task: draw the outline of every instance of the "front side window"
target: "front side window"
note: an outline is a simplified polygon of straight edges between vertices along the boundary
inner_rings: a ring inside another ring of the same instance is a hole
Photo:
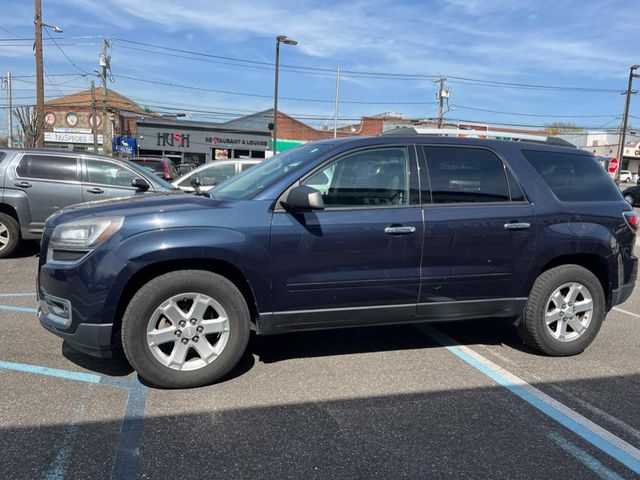
[[[362,151],[347,155],[339,159],[305,179],[302,184],[315,188],[322,193],[325,206],[331,207],[401,206],[409,204],[409,161],[406,148],[402,147],[390,147]]]
[[[564,201],[614,201],[621,200],[621,195],[618,189],[607,173],[598,163],[592,155],[581,153],[565,153],[549,151],[535,151],[529,150],[522,153],[550,188],[559,200]]]
[[[234,176],[235,174],[235,164],[225,164],[223,165],[215,165],[196,173],[182,181],[179,185],[187,187],[191,185],[191,181],[197,178],[202,186],[212,187],[217,185]]]
[[[86,159],[87,175],[86,182],[94,184],[107,185],[119,187],[131,187],[132,181],[137,177],[129,169],[117,164],[98,160]]]
[[[19,177],[36,179],[66,181],[79,181],[77,165],[77,159],[74,157],[68,157],[49,155],[32,155],[28,154],[23,156],[18,166],[16,171]]]
[[[443,146],[424,146],[424,151],[426,158],[430,183],[430,190],[432,202],[436,204],[457,203],[510,202],[509,188],[503,163],[496,155],[486,149]]]

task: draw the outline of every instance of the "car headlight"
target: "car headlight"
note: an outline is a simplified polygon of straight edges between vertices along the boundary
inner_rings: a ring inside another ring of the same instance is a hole
[[[48,259],[56,259],[55,251],[67,252],[72,251],[79,251],[86,253],[111,238],[122,226],[124,221],[124,217],[97,217],[59,224],[52,233],[49,245],[49,252]],[[67,258],[63,254],[59,260],[75,260],[75,256]]]

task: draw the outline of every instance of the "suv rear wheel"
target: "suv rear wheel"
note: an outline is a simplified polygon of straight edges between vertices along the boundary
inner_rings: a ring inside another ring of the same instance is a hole
[[[166,388],[184,388],[201,386],[212,383],[226,375],[238,362],[246,349],[250,331],[250,317],[247,305],[241,293],[233,283],[221,276],[208,271],[184,270],[165,274],[152,280],[141,288],[128,305],[122,321],[122,341],[125,353],[129,361],[140,376],[156,386]]]
[[[632,206],[634,206],[635,202],[634,197],[630,194],[626,194],[624,197],[624,198],[627,202],[628,203]]]
[[[19,224],[15,219],[9,215],[0,212],[0,258],[4,258],[12,254],[18,247],[21,242]]]
[[[593,340],[597,334],[605,317],[605,298],[601,284],[592,272],[578,265],[564,265],[548,270],[539,276],[533,286],[518,328],[518,333],[525,343],[546,354],[554,356],[567,356],[581,353]]]

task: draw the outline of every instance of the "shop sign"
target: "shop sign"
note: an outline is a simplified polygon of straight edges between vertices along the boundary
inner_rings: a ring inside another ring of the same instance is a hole
[[[89,133],[76,133],[54,132],[44,132],[44,138],[45,142],[59,143],[78,144],[93,144],[93,135]],[[100,133],[97,137],[98,144],[102,144],[102,137],[104,137]]]
[[[118,136],[113,139],[113,151],[129,155],[137,153],[137,142],[134,137],[126,136]]]
[[[256,147],[267,148],[269,143],[269,138],[261,139],[242,137],[237,137],[220,134],[214,134],[206,136],[205,140],[207,143],[211,143],[214,148],[238,148],[251,150],[251,149]]]
[[[170,133],[168,132],[157,132],[157,147],[168,147],[189,148],[190,144],[190,134],[188,134],[177,132]]]

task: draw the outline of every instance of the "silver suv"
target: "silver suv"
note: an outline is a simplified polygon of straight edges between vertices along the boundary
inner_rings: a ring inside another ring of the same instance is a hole
[[[171,185],[151,173],[128,161],[64,150],[26,149],[0,149],[0,258],[6,257],[15,251],[23,240],[36,240],[41,237],[46,219],[58,210],[67,206],[84,202],[137,195],[149,192],[175,190]]]

